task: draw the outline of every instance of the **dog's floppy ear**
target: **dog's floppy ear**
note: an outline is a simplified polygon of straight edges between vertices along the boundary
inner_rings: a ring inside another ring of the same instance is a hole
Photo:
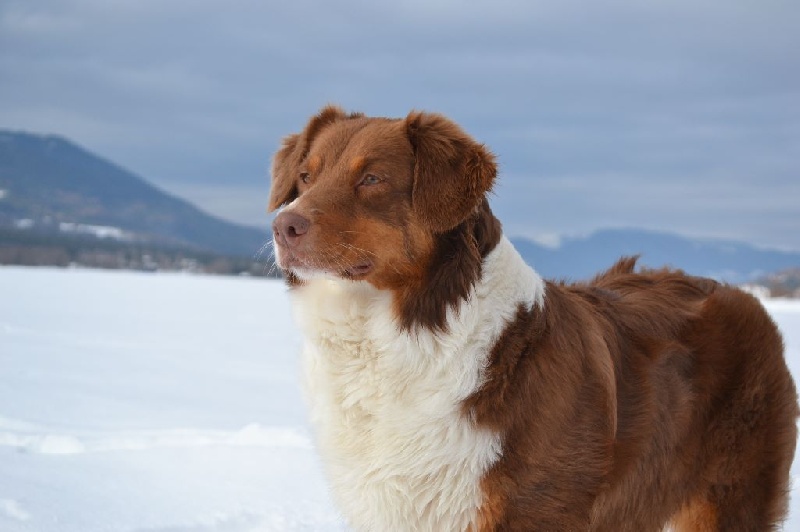
[[[476,142],[454,123],[442,115],[412,111],[405,120],[406,132],[414,150],[415,159],[412,204],[415,211],[435,232],[445,232],[455,227],[469,216],[481,203],[484,196],[492,187],[497,171],[493,155],[482,145]]]
[[[293,134],[284,138],[281,147],[274,157],[272,163],[272,179],[270,195],[268,206],[268,211],[272,212],[282,205],[293,201],[297,196],[296,172],[293,172],[299,165],[296,155],[297,148],[300,141],[300,134]]]
[[[325,126],[345,118],[354,118],[362,115],[358,113],[346,114],[340,107],[328,105],[312,118],[302,132],[298,134],[292,134],[283,139],[282,146],[275,155],[272,162],[272,183],[268,207],[268,211],[273,211],[281,206],[294,200],[298,196],[297,183],[300,166],[308,153],[313,140]]]

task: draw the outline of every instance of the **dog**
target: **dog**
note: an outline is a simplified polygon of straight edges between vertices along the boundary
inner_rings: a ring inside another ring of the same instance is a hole
[[[446,117],[418,111],[397,119],[369,117],[327,105],[298,133],[287,136],[273,158],[269,210],[279,210],[272,227],[276,261],[288,284],[294,311],[305,338],[302,363],[312,425],[334,499],[351,528],[360,531],[657,531],[668,527],[680,531],[764,531],[777,529],[786,515],[790,468],[796,443],[797,393],[784,360],[781,335],[759,302],[736,288],[671,269],[637,270],[635,258],[624,258],[589,282],[547,282],[523,261],[503,232],[486,199],[498,174],[493,154]]]

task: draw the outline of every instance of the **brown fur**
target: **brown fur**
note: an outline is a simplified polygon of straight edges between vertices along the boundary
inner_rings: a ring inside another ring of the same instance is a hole
[[[758,301],[734,288],[672,270],[635,271],[636,259],[626,258],[588,283],[547,283],[543,308],[520,307],[492,350],[483,387],[464,401],[463,410],[478,425],[502,434],[503,454],[481,481],[484,503],[478,510],[477,530],[527,530],[657,531],[669,522],[680,531],[763,531],[775,529],[785,515],[790,468],[796,441],[797,396],[785,362],[780,334]],[[481,275],[482,260],[501,238],[501,229],[485,198],[497,175],[492,154],[443,116],[414,112],[404,119],[368,118],[328,106],[299,134],[288,136],[274,160],[270,209],[300,198],[288,211],[309,219],[308,234],[289,243],[276,218],[276,240],[281,249],[283,266],[312,266],[343,277],[355,276],[394,293],[398,326],[444,329],[446,312],[464,298]],[[363,184],[367,175],[377,175],[379,182]],[[303,282],[290,274],[289,284]]]
[[[303,195],[303,203],[292,210],[311,220],[311,228],[300,244],[284,251],[292,259],[342,274],[349,267],[364,261],[373,262],[373,268],[364,278],[377,287],[394,291],[399,322],[405,330],[423,326],[443,329],[447,310],[466,297],[475,279],[480,277],[482,257],[494,247],[501,234],[499,222],[494,218],[484,197],[494,182],[496,171],[493,156],[482,146],[471,140],[459,127],[441,115],[413,112],[405,119],[367,118],[329,106],[313,118],[302,133],[288,136],[273,160],[273,181],[269,207],[271,211]],[[360,179],[371,174],[383,180],[377,185],[359,186]],[[300,282],[290,274],[289,283]],[[306,184],[300,176],[308,175]]]
[[[483,482],[492,508],[503,500],[503,516],[485,525],[486,530],[573,530],[636,531],[660,530],[671,517],[680,530],[771,530],[785,514],[789,470],[795,446],[797,406],[794,385],[783,360],[780,334],[757,301],[736,289],[674,271],[633,272],[633,261],[627,259],[590,283],[571,285],[548,283],[544,310],[521,311],[494,348],[487,384],[464,405],[480,423],[505,434],[505,453]]]

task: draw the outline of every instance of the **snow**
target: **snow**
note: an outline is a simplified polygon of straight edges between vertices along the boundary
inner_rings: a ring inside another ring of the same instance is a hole
[[[94,225],[69,222],[59,222],[59,229],[61,232],[91,235],[101,239],[128,240],[132,240],[134,235],[117,227],[112,226]]]
[[[296,357],[299,347],[283,285],[279,282],[173,274],[8,268],[0,270],[0,531],[225,531],[344,530],[330,502],[305,422],[305,410],[297,385]]]
[[[306,412],[297,385],[297,355],[301,341],[292,321],[286,291],[281,281],[159,273],[0,267],[0,530],[7,532],[197,532],[342,531],[346,529],[331,503],[306,423]],[[795,375],[800,375],[800,302],[766,299],[766,305],[784,333],[790,367]],[[800,497],[796,497],[785,530],[800,530]],[[800,490],[800,471],[794,466],[795,494]]]

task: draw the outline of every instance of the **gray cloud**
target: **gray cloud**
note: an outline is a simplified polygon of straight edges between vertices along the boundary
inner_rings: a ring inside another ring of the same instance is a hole
[[[330,100],[372,114],[401,117],[414,107],[447,113],[498,154],[503,174],[494,201],[510,233],[546,238],[563,233],[584,233],[608,225],[643,226],[705,236],[739,237],[758,244],[800,249],[800,216],[797,155],[800,151],[800,42],[796,29],[800,3],[778,0],[764,2],[678,1],[668,3],[547,1],[459,2],[319,2],[96,0],[7,0],[0,8],[0,126],[63,134],[222,216],[263,225],[269,158],[282,136],[300,128],[308,116]]]

